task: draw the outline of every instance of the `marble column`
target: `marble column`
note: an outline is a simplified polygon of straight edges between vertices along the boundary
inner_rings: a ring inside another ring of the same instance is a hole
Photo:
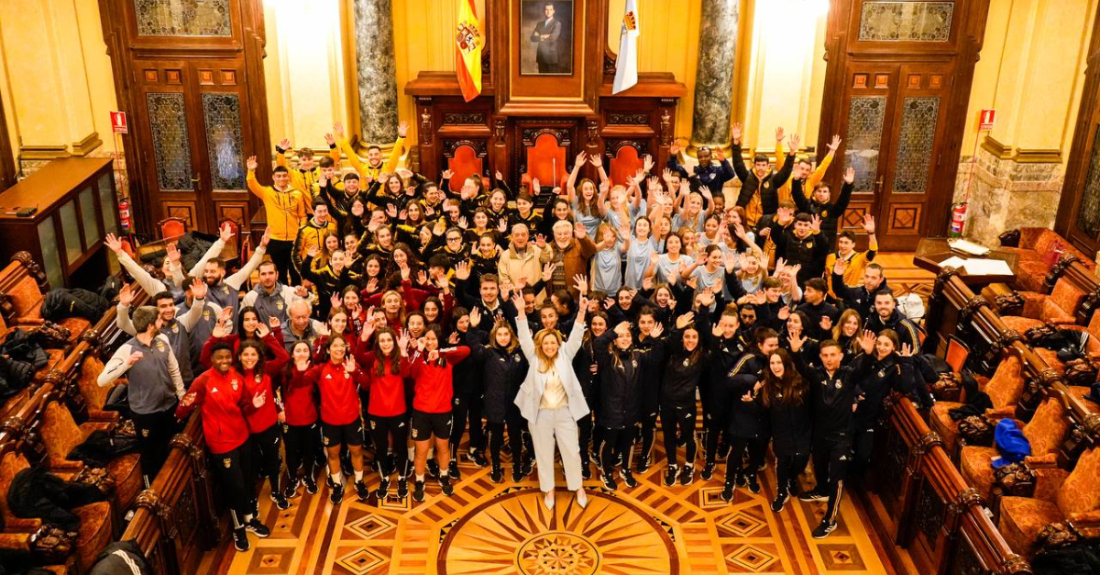
[[[735,62],[735,48],[737,39],[738,3],[732,0],[703,0],[699,38],[699,51],[694,98],[692,145],[726,146],[730,140],[733,74]]]
[[[354,0],[354,10],[356,61],[361,137],[362,142],[387,146],[397,139],[398,115],[398,96],[395,66],[392,6],[392,0]]]

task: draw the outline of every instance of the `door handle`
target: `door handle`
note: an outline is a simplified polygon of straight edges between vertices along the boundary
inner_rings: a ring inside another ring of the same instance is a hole
[[[884,182],[884,177],[880,174],[875,183],[875,191],[876,195],[881,193]]]

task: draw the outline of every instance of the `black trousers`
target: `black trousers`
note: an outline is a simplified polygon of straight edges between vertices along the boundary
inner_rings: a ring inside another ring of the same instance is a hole
[[[777,495],[787,494],[792,496],[798,494],[798,476],[804,471],[806,466],[809,461],[810,455],[808,451],[796,451],[791,453],[782,453],[776,452]]]
[[[376,447],[376,460],[379,464],[383,477],[387,477],[396,471],[400,477],[405,477],[408,457],[407,441],[408,431],[408,424],[405,414],[390,417],[369,415],[368,420],[369,432]],[[394,467],[390,468],[390,459],[387,455],[391,437],[393,446],[394,460]]]
[[[641,453],[643,457],[650,456],[655,439],[658,416],[658,407],[654,406],[651,410],[644,409],[639,418],[640,425]]]
[[[711,424],[705,428],[704,450],[705,452],[705,464],[710,465],[716,462],[719,449],[719,442],[723,437],[728,444],[730,440],[724,425]]]
[[[635,426],[632,425],[624,428],[613,428],[601,427],[601,431],[603,442],[601,453],[601,460],[604,472],[609,473],[614,469],[616,454],[622,454],[622,468],[625,470],[629,469],[632,451],[631,447],[635,433]]]
[[[583,466],[589,466],[591,459],[591,451],[593,448],[593,430],[594,426],[591,412],[577,421],[578,429],[578,435],[581,461]]]
[[[697,418],[696,409],[694,403],[689,406],[669,405],[661,407],[661,425],[668,464],[672,466],[678,465],[678,457],[677,453],[678,437],[686,437],[686,465],[693,465],[696,457],[697,448],[694,433]]]
[[[299,275],[293,265],[293,241],[270,239],[267,248],[267,253],[279,271],[280,277],[280,281],[287,285],[299,285]]]
[[[220,454],[210,454],[215,479],[230,508],[232,521],[235,529],[242,528],[251,516],[253,511],[252,502],[255,498],[255,491],[250,459],[253,446],[247,440],[244,444],[228,452]]]
[[[858,480],[862,477],[868,468],[872,455],[875,438],[875,430],[872,428],[857,430],[854,435],[853,444],[854,454],[850,472],[852,476]]]
[[[838,512],[843,490],[844,481],[847,476],[849,464],[853,454],[851,436],[844,435],[835,437],[815,438],[812,449],[812,456],[816,485],[815,490],[828,495],[828,506],[823,521],[828,522],[834,521]]]
[[[275,424],[260,432],[252,434],[250,440],[255,451],[255,471],[260,477],[268,479],[271,486],[272,494],[281,493],[281,470],[282,462],[280,452],[280,447],[282,442],[280,425]]]
[[[755,478],[761,465],[763,464],[768,444],[768,439],[730,437],[729,440],[731,448],[727,458],[726,475],[726,481],[731,483],[736,475],[742,475],[748,478]],[[744,456],[747,451],[748,457],[748,464],[744,463]]]
[[[305,477],[313,477],[316,465],[316,451],[321,447],[319,424],[315,423],[308,425],[298,426],[288,425],[284,427],[285,446],[288,474],[291,478],[297,478],[299,468],[303,469]]]
[[[166,410],[149,414],[132,413],[137,435],[142,473],[148,485],[152,483],[167,457],[170,449],[170,441],[180,428],[180,424],[175,416],[176,405]]]
[[[518,417],[507,417],[505,422],[487,422],[488,446],[491,462],[494,468],[502,466],[501,459],[501,453],[504,442],[505,429],[507,430],[508,444],[512,454],[513,467],[522,467],[523,461],[523,444],[524,440],[522,418]]]
[[[468,421],[470,426],[468,448],[470,450],[484,449],[485,439],[482,424],[482,395],[463,396],[455,394],[452,405],[452,424],[450,436],[451,459],[457,460],[459,445]]]

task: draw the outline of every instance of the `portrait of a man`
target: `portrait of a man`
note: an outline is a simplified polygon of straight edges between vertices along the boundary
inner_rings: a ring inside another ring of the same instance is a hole
[[[522,5],[522,37],[526,40],[521,43],[521,75],[571,75],[573,70],[573,41],[572,28],[573,4],[572,0],[523,0]]]

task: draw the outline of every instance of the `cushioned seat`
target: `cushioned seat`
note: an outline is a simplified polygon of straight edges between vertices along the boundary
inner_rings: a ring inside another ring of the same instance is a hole
[[[1017,253],[1019,258],[1015,268],[1016,284],[1019,289],[1037,292],[1044,292],[1045,279],[1051,267],[1058,259],[1057,251],[1077,256],[1088,269],[1095,269],[1096,264],[1085,254],[1074,247],[1057,233],[1048,228],[1025,227],[1019,229],[1020,235],[1017,247],[1002,247],[1001,249]]]
[[[106,502],[98,502],[73,509],[73,513],[80,518],[81,524],[76,544],[79,563],[83,571],[89,568],[94,564],[96,558],[106,545],[112,541],[112,528],[110,504]]]
[[[1085,397],[1091,394],[1091,387],[1077,386],[1068,386],[1071,394],[1080,399],[1081,403],[1088,407],[1091,412],[1100,414],[1100,404]]]
[[[1022,373],[1022,364],[1016,356],[1010,355],[1000,363],[992,378],[980,388],[988,395],[995,409],[1009,407],[1016,405],[1023,391],[1025,382]],[[953,402],[938,402],[932,407],[929,422],[930,428],[941,436],[944,442],[945,449],[950,453],[955,453],[956,444],[958,436],[958,424],[949,415],[950,410],[960,407],[964,404]]]
[[[1040,404],[1030,422],[1022,425],[1017,421],[1030,444],[1032,455],[1024,460],[1030,467],[1051,466],[1055,464],[1055,455],[1069,428],[1064,407],[1059,398],[1052,397],[1047,399]],[[960,472],[968,484],[978,490],[983,497],[988,499],[995,480],[991,462],[999,453],[995,447],[965,446],[960,451]]]
[[[67,318],[56,323],[70,331],[70,342],[74,342],[78,341],[82,334],[92,326],[91,322],[86,319],[77,317]]]

